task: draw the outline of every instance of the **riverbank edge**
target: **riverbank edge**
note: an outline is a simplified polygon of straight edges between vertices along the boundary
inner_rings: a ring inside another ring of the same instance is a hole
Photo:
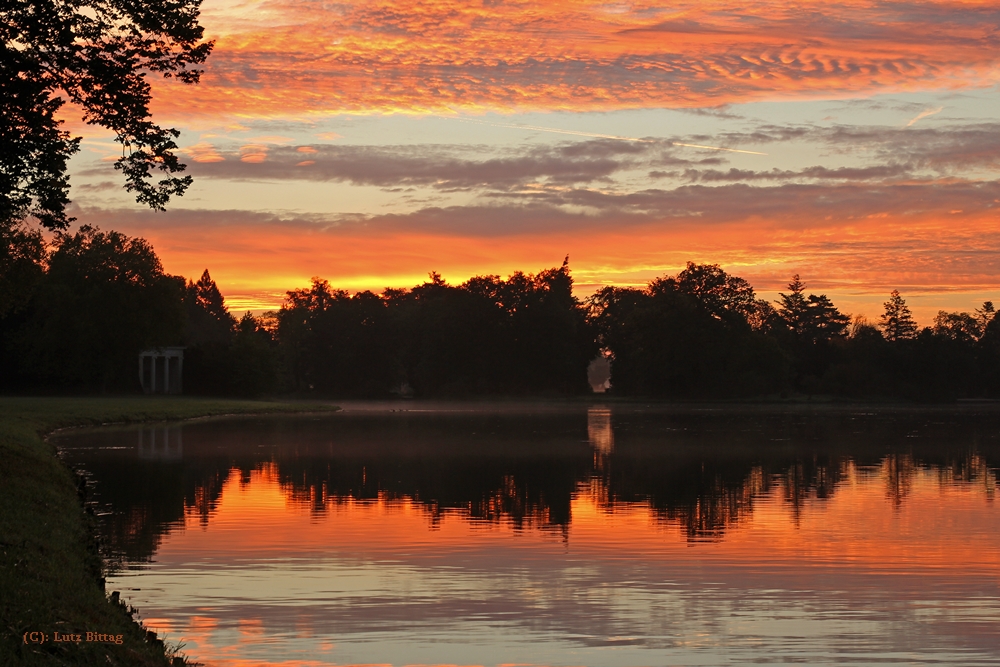
[[[94,520],[84,507],[86,488],[83,480],[60,459],[55,446],[46,440],[48,434],[64,428],[193,419],[206,417],[290,413],[329,412],[339,408],[323,402],[280,402],[168,397],[0,397],[0,617],[3,638],[0,642],[0,665],[51,665],[164,667],[187,664],[176,647],[171,648],[134,618],[136,612],[105,591]]]

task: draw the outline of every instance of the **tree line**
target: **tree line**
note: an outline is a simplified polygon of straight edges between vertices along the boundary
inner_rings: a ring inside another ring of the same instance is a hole
[[[611,360],[611,391],[614,395],[696,399],[815,394],[931,400],[1000,396],[1000,325],[991,301],[972,312],[939,312],[931,326],[919,328],[900,293],[892,291],[877,322],[843,314],[825,294],[812,294],[797,274],[774,303],[759,298],[750,283],[713,265],[691,263],[676,275],[655,279],[644,288],[605,287],[585,300],[575,297],[569,263],[535,273],[477,276],[453,286],[436,273],[414,288],[351,294],[315,277],[309,287],[289,291],[279,311],[234,318],[207,269],[197,281],[169,275],[146,240],[83,225],[75,233],[57,232],[51,243],[22,223],[0,227],[0,387],[3,391],[120,392],[138,391],[137,355],[144,348],[185,345],[185,392],[218,395],[290,394],[347,397],[510,395],[564,395],[589,393],[588,366],[601,355]]]

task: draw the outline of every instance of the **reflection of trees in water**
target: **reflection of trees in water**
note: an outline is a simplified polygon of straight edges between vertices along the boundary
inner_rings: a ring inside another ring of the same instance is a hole
[[[164,535],[174,527],[183,526],[187,511],[197,513],[201,526],[207,526],[221,495],[222,487],[230,471],[224,468],[193,470],[179,464],[156,466],[147,463],[138,466],[103,463],[98,465],[88,464],[88,471],[96,489],[94,494],[101,541],[101,550],[110,570],[115,571],[131,563],[148,562],[157,549]]]
[[[667,507],[659,511],[661,517],[674,521],[683,526],[689,539],[721,539],[726,530],[744,521],[751,512],[754,498],[765,492],[768,484],[761,468],[757,466],[752,469],[742,485],[734,487],[726,487],[720,480],[706,493],[685,507],[675,508]]]
[[[209,525],[225,484],[234,474],[241,485],[251,484],[251,473],[269,465],[290,502],[321,516],[335,505],[351,501],[408,499],[423,507],[433,529],[447,513],[478,522],[509,525],[517,529],[568,529],[574,496],[585,493],[607,510],[641,504],[661,521],[679,525],[690,540],[719,539],[751,516],[756,502],[765,495],[784,500],[796,522],[810,500],[831,498],[846,478],[881,479],[891,504],[903,504],[919,470],[932,465],[941,483],[982,483],[991,499],[997,484],[997,470],[988,463],[997,450],[997,437],[974,423],[924,429],[922,439],[904,439],[915,430],[906,420],[881,419],[863,423],[837,415],[823,419],[765,415],[724,419],[687,414],[615,418],[614,410],[601,407],[579,415],[423,419],[265,420],[237,429],[232,421],[185,426],[182,453],[179,445],[136,446],[135,431],[93,435],[100,446],[120,444],[130,449],[90,451],[85,466],[96,483],[95,497],[110,563],[147,562],[168,530],[194,515],[202,526]]]
[[[810,498],[825,500],[833,496],[837,487],[847,476],[854,462],[853,458],[820,456],[815,455],[798,459],[786,465],[783,470],[770,470],[769,475],[780,488],[783,500],[790,506],[793,521],[797,526],[806,502]]]
[[[647,504],[655,516],[663,521],[677,522],[683,526],[688,536],[693,539],[718,538],[750,512],[753,498],[766,490],[768,480],[752,461],[734,461],[703,460],[692,457],[670,457],[652,458],[630,455],[625,447],[605,461],[605,468],[596,475],[604,491],[602,496],[607,507]]]
[[[885,485],[887,498],[891,501],[894,507],[899,508],[911,490],[913,481],[918,468],[910,455],[891,454],[884,458],[879,471],[881,477]]]
[[[933,468],[939,484],[945,486],[957,483],[981,486],[988,502],[992,502],[1000,479],[1000,469],[991,468],[982,454],[972,451],[965,456],[942,456]],[[908,453],[892,453],[883,459],[879,468],[879,475],[885,485],[886,496],[896,508],[901,507],[911,490],[918,473],[927,466]]]
[[[961,458],[951,461],[946,465],[937,468],[938,477],[941,484],[959,482],[983,487],[987,500],[992,502],[1000,485],[1000,468],[992,468],[987,462],[986,458],[978,453],[973,452],[968,458]]]
[[[555,458],[534,456],[528,460],[506,457],[459,457],[437,458],[378,456],[341,458],[333,461],[304,458],[277,460],[279,480],[289,499],[318,515],[324,514],[329,506],[356,500],[413,500],[426,510],[431,526],[436,526],[446,512],[457,511],[471,520],[494,523],[505,522],[518,529],[567,526],[570,521],[570,504],[577,482],[588,474],[590,461],[585,449],[580,455]]]

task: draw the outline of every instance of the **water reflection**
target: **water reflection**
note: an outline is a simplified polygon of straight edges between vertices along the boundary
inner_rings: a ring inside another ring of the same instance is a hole
[[[445,512],[457,510],[470,522],[507,523],[517,529],[563,529],[572,523],[572,498],[585,486],[605,511],[638,503],[648,505],[657,520],[680,526],[690,540],[717,540],[752,516],[755,500],[777,489],[797,523],[807,500],[833,498],[849,470],[862,468],[882,480],[887,500],[896,508],[905,503],[918,469],[932,467],[941,483],[961,482],[980,486],[990,501],[995,495],[997,438],[989,415],[968,414],[945,425],[912,412],[881,415],[766,413],[723,414],[719,412],[658,413],[598,406],[579,412],[522,415],[499,413],[449,414],[345,414],[330,418],[274,418],[92,431],[60,440],[69,457],[91,475],[104,520],[109,559],[119,564],[148,562],[164,533],[193,513],[201,525],[208,525],[226,481],[235,473],[244,487],[255,471],[271,465],[289,504],[306,507],[317,517],[348,501],[412,499],[426,513],[433,528]]]
[[[89,471],[102,518],[108,558],[121,569],[121,585],[141,577],[133,600],[211,666],[313,659],[317,664],[386,663],[681,664],[788,660],[826,663],[893,660],[908,650],[913,662],[999,664],[991,647],[1000,646],[1000,517],[994,507],[999,447],[996,415],[990,412],[892,411],[863,415],[850,410],[658,409],[614,405],[559,409],[381,413],[359,411],[326,417],[219,420],[150,429],[101,429],[59,439],[69,460]]]
[[[138,439],[137,451],[139,459],[154,460],[177,460],[183,457],[182,425],[159,425],[150,427],[137,427]]]

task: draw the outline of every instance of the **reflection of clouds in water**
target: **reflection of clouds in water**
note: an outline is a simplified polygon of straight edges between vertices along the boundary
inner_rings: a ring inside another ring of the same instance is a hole
[[[572,414],[433,418],[429,414],[311,419],[202,422],[185,426],[183,459],[155,458],[180,444],[179,430],[145,428],[136,457],[136,431],[75,436],[90,443],[88,463],[107,502],[126,519],[110,537],[144,555],[144,570],[112,573],[109,582],[151,617],[148,625],[206,665],[452,664],[519,662],[566,664],[615,667],[625,664],[694,664],[720,656],[741,664],[762,660],[831,664],[891,652],[930,655],[955,664],[988,664],[999,626],[997,511],[988,501],[996,490],[992,421],[984,422],[975,441],[963,420],[911,443],[906,453],[882,453],[876,439],[909,435],[910,424],[879,420],[861,429],[856,420],[745,421],[731,407],[696,414],[669,408],[658,422],[618,403],[573,409]]]
[[[930,656],[955,664],[991,664],[989,643],[995,640],[997,547],[992,537],[998,516],[978,495],[947,478],[943,487],[934,469],[916,468],[909,499],[900,512],[885,500],[880,469],[849,467],[837,498],[806,498],[808,508],[792,526],[793,510],[778,487],[764,492],[765,474],[755,467],[746,486],[762,491],[756,516],[734,539],[693,544],[651,519],[650,506],[634,502],[611,512],[582,487],[575,496],[568,540],[503,524],[487,527],[448,513],[432,532],[418,503],[409,499],[346,503],[319,520],[301,508],[274,501],[286,492],[273,467],[254,472],[247,487],[231,475],[220,504],[223,519],[204,530],[180,530],[166,544],[136,589],[161,591],[159,600],[136,601],[162,618],[174,618],[174,639],[186,642],[192,657],[218,667],[257,664],[494,664],[502,661],[557,665],[572,651],[577,664],[611,667],[627,664],[699,664],[721,655],[739,664],[761,660],[816,663],[865,662],[867,656],[897,651]]]

